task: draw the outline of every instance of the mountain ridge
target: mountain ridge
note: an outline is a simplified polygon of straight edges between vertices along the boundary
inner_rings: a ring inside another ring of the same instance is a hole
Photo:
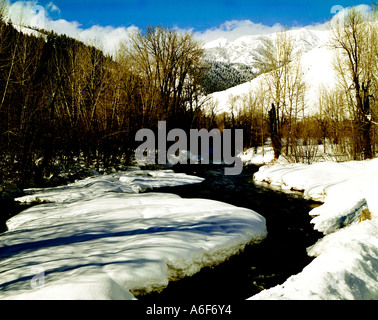
[[[306,103],[308,107],[308,113],[314,114],[319,110],[316,108],[318,92],[321,85],[331,88],[335,82],[335,73],[332,66],[334,51],[327,46],[331,35],[329,30],[320,30],[305,28],[288,31],[293,38],[296,45],[294,51],[302,53],[301,63],[305,81],[308,86],[308,91],[306,97]],[[258,50],[262,47],[264,39],[272,39],[277,33],[260,36],[259,35],[243,36],[231,42],[220,39],[211,42],[207,44],[205,53],[206,59],[210,59],[232,63],[239,63],[251,66],[254,64],[256,55],[258,55]],[[230,97],[241,97],[247,94],[252,90],[257,90],[263,76],[261,75],[249,81],[223,91],[214,92],[209,96],[218,102],[218,113],[227,112],[231,112],[229,104]],[[254,69],[257,74],[259,70]]]

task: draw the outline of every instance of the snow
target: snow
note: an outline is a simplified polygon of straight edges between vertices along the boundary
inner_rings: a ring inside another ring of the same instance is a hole
[[[167,286],[168,282],[196,274],[202,267],[215,265],[240,252],[248,244],[262,241],[267,235],[265,219],[253,211],[214,201],[199,199],[183,199],[176,195],[157,193],[139,193],[141,189],[201,182],[202,179],[166,171],[136,171],[93,177],[62,187],[45,189],[29,189],[30,195],[19,199],[23,201],[41,200],[50,202],[31,207],[8,221],[9,231],[0,235],[0,299],[135,299],[134,293],[158,291]]]
[[[312,210],[309,214],[316,217],[312,220],[315,229],[324,233],[325,237],[308,249],[308,254],[316,258],[299,274],[291,277],[283,284],[262,292],[250,299],[378,299],[378,201],[377,197],[378,183],[378,159],[364,161],[355,161],[343,163],[325,162],[310,165],[298,164],[285,165],[279,164],[273,164],[262,167],[254,177],[257,182],[265,182],[285,190],[296,190],[303,191],[306,198],[324,202],[324,204]],[[371,214],[372,220],[360,221],[361,211],[367,208]]]
[[[239,156],[245,165],[246,164],[261,165],[270,163],[275,160],[274,159],[274,154],[273,147],[269,146],[264,146],[264,148],[262,147],[252,148],[248,149],[241,154]]]
[[[343,163],[329,162],[323,162],[310,165],[300,164],[278,165],[271,165],[263,167],[255,174],[254,179],[258,182],[265,182],[285,190],[290,190],[303,191],[305,198],[325,203],[323,205],[311,211],[310,215],[315,217],[312,221],[315,229],[326,234],[333,232],[344,225],[347,219],[357,220],[352,216],[360,214],[363,208],[368,207],[373,215],[378,217],[378,207],[375,202],[375,195],[372,190],[376,190],[376,183],[378,183],[378,160],[373,160],[369,161],[355,161]]]
[[[334,54],[334,51],[327,45],[330,37],[330,31],[310,30],[304,27],[303,29],[290,31],[295,41],[297,51],[302,50],[303,54],[301,61],[302,69],[304,76],[304,80],[308,88],[306,95],[307,114],[314,114],[318,112],[317,106],[319,89],[323,87],[328,89],[333,88],[336,82],[336,74],[332,66]],[[262,37],[251,36],[238,39],[231,43],[212,50],[216,50],[219,52],[211,59],[222,61],[244,63],[250,65],[254,63],[253,57],[257,49],[262,46]],[[218,101],[217,113],[230,112],[229,97],[242,97],[250,92],[259,92],[264,75],[261,75],[250,81],[226,90],[209,95],[214,101]],[[266,36],[271,37],[275,34]]]
[[[251,300],[266,299],[297,300],[366,300],[378,299],[378,220],[367,220],[359,224],[353,225],[325,237],[308,250],[309,255],[317,257],[301,272],[297,275],[291,277],[283,284],[268,290],[263,291],[251,298]]]
[[[22,203],[30,203],[36,201],[60,202],[78,200],[89,198],[100,197],[110,192],[117,193],[137,193],[142,192],[148,189],[158,188],[172,186],[177,186],[202,182],[203,178],[188,175],[181,173],[175,173],[171,170],[142,170],[136,168],[126,172],[121,172],[110,175],[101,175],[93,176],[83,180],[64,186],[54,188],[38,189],[28,189],[24,190],[28,195],[15,199]]]
[[[252,65],[256,62],[255,57],[258,51],[267,39],[273,39],[276,33],[269,33],[271,34],[259,35],[248,35],[242,36],[233,41],[229,41],[223,37],[209,42],[204,45],[206,59],[219,62],[234,63],[240,63],[250,65]],[[327,32],[308,28],[302,28],[289,31],[295,41],[297,46],[297,50],[301,50],[304,52],[308,52],[322,43],[327,36]]]
[[[226,47],[229,43],[229,42],[226,38],[222,37],[221,38],[208,42],[204,45],[204,49],[209,49],[216,48],[221,47],[219,48]]]

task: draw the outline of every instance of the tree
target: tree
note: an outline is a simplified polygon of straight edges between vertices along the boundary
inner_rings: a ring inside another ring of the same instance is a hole
[[[266,101],[264,89],[260,86],[256,88],[251,90],[246,94],[241,97],[241,102],[242,106],[239,110],[237,117],[238,126],[244,130],[244,138],[245,146],[249,148],[254,147],[257,153],[257,148],[261,146],[264,155],[264,146],[266,139],[269,135],[267,125],[267,117],[268,113],[265,104]]]
[[[278,159],[282,152],[284,131],[284,125],[288,126],[287,145],[287,153],[290,142],[291,132],[299,115],[303,114],[305,106],[305,98],[306,87],[303,78],[303,74],[300,61],[301,53],[294,50],[294,40],[291,36],[289,31],[284,31],[271,38],[265,40],[263,46],[257,53],[255,67],[263,73],[262,79],[272,106],[269,112],[270,129],[272,145],[274,150],[275,159]]]
[[[196,85],[201,77],[201,67],[203,64],[203,49],[201,44],[193,39],[192,33],[180,33],[173,29],[168,29],[160,27],[149,27],[145,30],[135,32],[130,38],[130,43],[126,43],[123,48],[127,53],[134,66],[134,70],[143,82],[140,87],[143,100],[143,114],[144,124],[149,125],[156,125],[158,120],[175,120],[177,127],[177,120],[185,127],[185,120],[180,120],[185,116],[188,103],[193,95],[192,89],[201,90],[200,86]]]
[[[4,19],[6,15],[8,9],[6,0],[0,0],[0,53],[2,53],[7,45],[5,41],[5,40],[4,33],[5,35],[6,25]]]
[[[377,95],[378,56],[377,52],[378,44],[378,31],[375,13],[369,14],[364,14],[355,8],[348,11],[345,17],[336,19],[331,25],[332,37],[330,46],[336,50],[336,57],[334,66],[337,72],[339,81],[339,85],[348,96],[349,111],[353,125],[354,131],[354,138],[355,160],[362,156],[365,160],[373,157],[372,140],[372,127],[374,119],[373,105],[377,99]]]
[[[330,151],[338,161],[352,160],[355,158],[353,149],[353,145],[351,142],[353,138],[351,122],[351,116],[348,107],[348,96],[346,92],[337,87],[330,89],[322,86],[319,91],[318,102],[319,108],[319,112],[317,115],[317,120],[319,128],[320,138],[322,139],[324,147],[324,152],[326,153]]]

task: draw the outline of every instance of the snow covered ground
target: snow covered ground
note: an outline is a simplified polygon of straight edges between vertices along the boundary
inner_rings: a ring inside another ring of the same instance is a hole
[[[274,154],[273,147],[269,146],[264,146],[264,148],[262,147],[255,148],[251,148],[245,151],[241,154],[239,156],[244,164],[262,165],[270,163],[274,161]]]
[[[262,167],[254,177],[256,181],[269,183],[273,187],[282,189],[303,191],[306,198],[324,202],[323,205],[311,211],[309,215],[314,216],[312,221],[314,228],[324,233],[325,237],[308,249],[308,255],[316,257],[300,274],[291,277],[283,284],[262,292],[250,299],[378,299],[378,175],[378,159],[374,160],[342,163],[328,162],[317,163],[312,165],[296,164],[287,165],[273,164]],[[372,219],[361,221],[362,212],[370,214]]]
[[[302,70],[304,75],[304,80],[307,86],[305,102],[307,107],[305,113],[312,115],[318,113],[318,98],[319,90],[324,87],[328,89],[333,88],[336,82],[336,75],[333,66],[334,52],[328,45],[331,34],[329,30],[311,30],[304,28],[302,29],[289,31],[295,41],[296,46],[296,50],[302,50],[303,54],[301,61]],[[214,57],[212,59],[219,61],[224,61],[244,63],[249,65],[253,64],[253,57],[256,52],[256,48],[262,47],[262,37],[243,37],[232,43],[221,43],[220,46],[207,50],[213,50]],[[261,88],[267,88],[264,84],[264,75],[261,75],[250,81],[220,92],[216,92],[208,96],[218,103],[216,111],[219,114],[226,112],[231,113],[230,97],[238,97],[242,98],[252,92],[257,93],[261,92]],[[234,108],[239,109],[242,105],[242,99],[239,99]],[[210,46],[215,46],[216,41],[207,45]],[[274,34],[266,36],[271,38]],[[228,58],[223,58],[222,54],[226,56]]]
[[[31,194],[18,200],[26,202],[38,200],[51,202],[35,206],[14,217],[7,223],[9,231],[0,235],[0,299],[135,299],[133,294],[163,289],[171,281],[195,274],[202,268],[220,263],[244,248],[246,244],[262,241],[267,236],[265,219],[253,211],[214,201],[198,199],[183,199],[173,194],[139,193],[142,189],[201,182],[203,179],[167,171],[133,171],[93,177],[62,187],[45,189],[31,189],[26,191]]]
[[[347,162],[351,156],[338,150],[338,146],[327,140],[326,147],[322,144],[303,146],[297,146],[296,150],[298,157],[303,163],[324,162]],[[239,155],[244,164],[249,165],[249,164],[258,165],[272,164],[274,161],[274,152],[269,139],[265,144],[264,148],[260,146],[256,148],[251,148],[244,151]],[[287,156],[283,153],[275,163],[286,165],[295,162],[295,155]],[[301,154],[303,158],[299,158]],[[284,146],[283,150],[285,150]]]

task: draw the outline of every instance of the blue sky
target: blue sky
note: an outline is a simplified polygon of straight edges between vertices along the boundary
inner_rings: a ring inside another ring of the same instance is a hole
[[[301,26],[325,22],[332,16],[331,9],[335,4],[345,7],[357,5],[363,3],[371,5],[371,1],[336,0],[313,1],[255,0],[188,0],[184,1],[178,0],[124,0],[96,1],[82,0],[54,0],[52,1],[61,11],[49,12],[52,19],[60,18],[69,21],[78,21],[84,29],[95,25],[119,27],[120,26],[128,27],[132,25],[143,28],[147,25],[156,25],[175,26],[185,29],[193,29],[199,31],[219,26],[226,21],[235,20],[248,20],[270,26],[279,23],[287,27],[302,25]],[[37,3],[46,7],[52,0],[44,0]]]
[[[340,9],[363,4],[369,5],[361,6],[362,10],[370,10],[372,2],[361,0],[357,1],[349,0],[314,1],[252,0],[132,0],[91,1],[87,0],[43,0],[17,1],[11,0],[11,5],[9,9],[9,18],[18,24],[21,18],[23,25],[36,26],[40,28],[53,30],[59,34],[66,34],[85,42],[99,44],[108,53],[113,54],[122,42],[128,39],[130,32],[134,32],[136,28],[142,29],[149,25],[176,27],[185,31],[192,31],[195,38],[207,43],[222,38],[233,41],[242,36],[247,35],[267,34],[281,31],[283,27],[287,28],[320,25],[319,28],[325,28],[325,23],[335,15],[330,12],[333,7]]]

